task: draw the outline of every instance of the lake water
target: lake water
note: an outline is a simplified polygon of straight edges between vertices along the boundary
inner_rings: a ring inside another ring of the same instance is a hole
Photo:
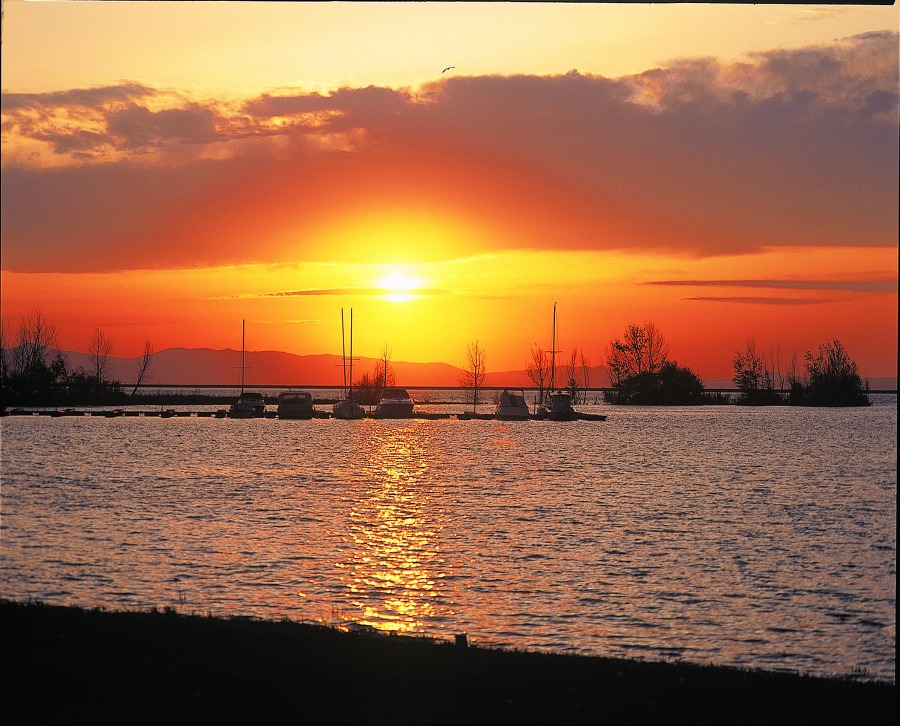
[[[121,609],[174,606],[178,611],[363,625],[445,638],[464,631],[475,644],[894,680],[896,625],[897,400],[895,395],[874,395],[875,406],[863,409],[750,408],[734,406],[679,408],[585,406],[582,410],[609,414],[606,422],[374,421],[119,417],[2,417],[2,548],[0,597]],[[431,404],[429,411],[459,411],[462,406]]]

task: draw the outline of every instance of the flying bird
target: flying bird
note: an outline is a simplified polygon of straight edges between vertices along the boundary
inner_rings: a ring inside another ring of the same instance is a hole
[[[455,68],[455,66],[448,66],[442,70],[442,73],[444,73],[449,70]]]

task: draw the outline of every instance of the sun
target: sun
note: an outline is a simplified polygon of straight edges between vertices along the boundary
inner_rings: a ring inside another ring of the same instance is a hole
[[[423,280],[418,277],[401,270],[393,270],[386,275],[378,280],[376,284],[378,288],[383,290],[387,293],[381,298],[394,302],[407,302],[420,296],[414,292],[423,286]]]

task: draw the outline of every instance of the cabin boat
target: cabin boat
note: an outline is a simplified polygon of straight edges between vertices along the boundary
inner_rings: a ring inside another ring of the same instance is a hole
[[[312,396],[310,393],[303,391],[287,391],[278,395],[278,402],[277,415],[279,419],[310,419],[314,417],[315,413]]]
[[[235,403],[230,406],[228,414],[230,418],[260,418],[265,416],[265,402],[264,398],[260,393],[250,392],[242,392]]]
[[[333,404],[333,415],[335,419],[350,420],[358,420],[365,417],[365,409],[351,398],[347,398]]]
[[[548,402],[539,407],[535,417],[543,420],[560,421],[570,421],[578,419],[579,415],[575,410],[573,404],[573,397],[570,393],[562,391],[551,391],[548,396]]]
[[[529,407],[525,399],[524,392],[520,390],[511,391],[507,389],[501,393],[498,402],[495,417],[500,420],[528,420],[530,417]]]
[[[396,387],[384,388],[380,401],[376,406],[375,415],[376,418],[411,418],[413,413],[414,403],[406,389]]]

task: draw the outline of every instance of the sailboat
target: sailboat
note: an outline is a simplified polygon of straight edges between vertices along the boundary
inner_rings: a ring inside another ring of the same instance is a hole
[[[237,401],[230,406],[228,414],[230,418],[249,418],[264,417],[265,413],[265,401],[262,395],[258,393],[244,392],[245,352],[245,321],[242,319],[241,375],[241,384],[240,393]]]
[[[344,321],[344,312],[342,307],[341,311],[342,345],[342,356],[344,375],[343,381],[345,398],[333,405],[333,414],[335,418],[346,420],[356,420],[364,418],[365,414],[364,408],[353,400],[353,377],[352,373],[353,353],[352,347],[353,343],[353,310],[350,308],[350,346],[349,369],[349,391],[347,387],[348,380],[347,373],[347,358],[345,350]]]
[[[573,406],[573,397],[571,393],[555,389],[555,356],[557,352],[556,347],[556,303],[554,303],[553,312],[553,320],[551,350],[551,376],[548,402],[538,407],[535,417],[542,420],[565,421],[577,420],[579,416]]]

